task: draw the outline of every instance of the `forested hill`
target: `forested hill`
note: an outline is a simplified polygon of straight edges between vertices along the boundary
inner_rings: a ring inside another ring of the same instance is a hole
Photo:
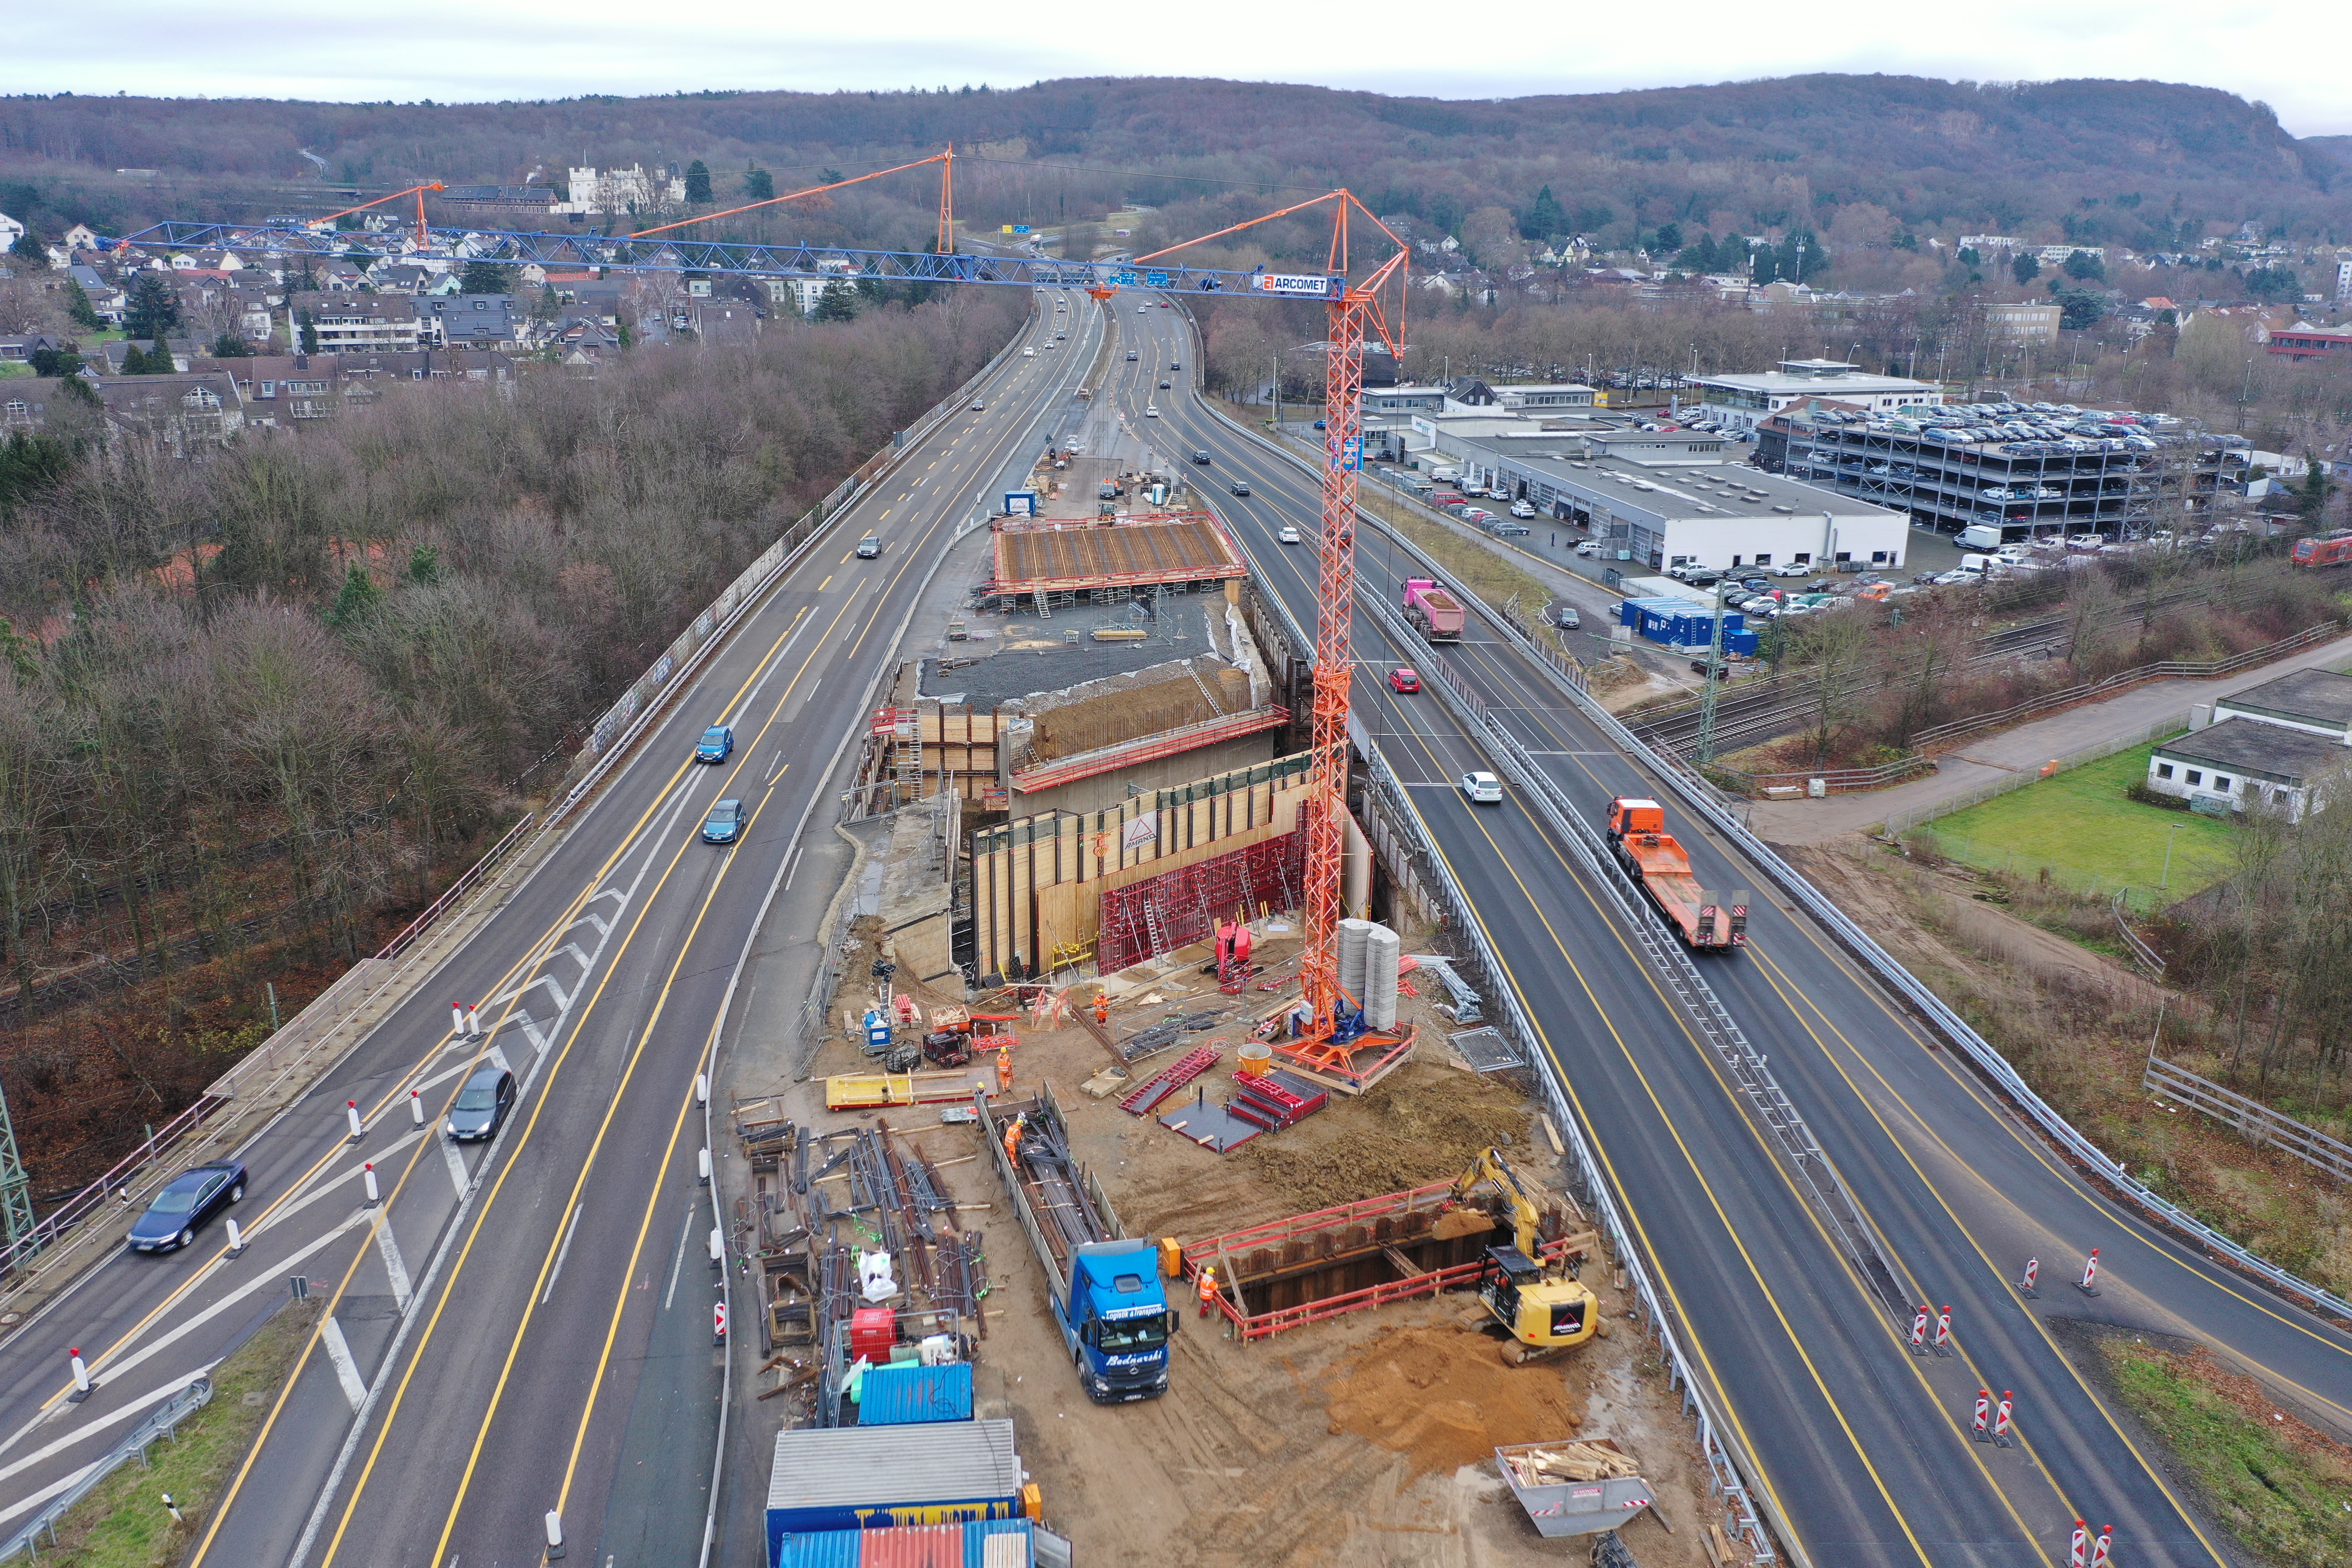
[[[320,178],[388,191],[419,179],[509,184],[577,163],[707,163],[722,200],[753,163],[782,178],[872,167],[946,144],[1009,163],[973,162],[957,181],[962,208],[974,221],[1055,220],[1121,198],[1169,205],[1237,182],[1234,199],[1347,183],[1384,211],[1407,211],[1450,229],[1469,211],[1496,205],[1525,214],[1546,185],[1577,231],[1604,235],[1671,221],[1717,231],[1802,225],[1826,230],[1840,209],[1867,202],[1922,233],[1984,229],[2162,247],[2187,223],[2259,223],[2294,237],[2352,237],[2352,164],[2287,134],[2266,108],[2208,88],[2103,80],[1985,85],[1904,77],[1822,75],[1746,83],[1503,100],[1453,101],[1213,79],[1066,79],[1004,91],[975,87],[902,93],[727,93],[457,106],[56,97],[0,99],[0,211],[26,206],[121,225],[196,196],[256,207]],[[1143,173],[1035,174],[1011,165],[1039,159]],[[323,177],[300,155],[305,148],[328,163]],[[113,172],[158,170],[153,183]]]

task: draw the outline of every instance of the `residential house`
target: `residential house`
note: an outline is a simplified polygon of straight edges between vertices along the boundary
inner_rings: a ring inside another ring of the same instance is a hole
[[[621,351],[622,344],[617,328],[590,317],[567,318],[558,330],[551,345],[563,366],[573,368],[593,368]]]
[[[388,258],[379,262],[368,270],[373,287],[379,292],[415,295],[425,291],[436,279],[434,273],[424,268],[404,262],[396,262]]]
[[[315,265],[312,270],[322,290],[333,292],[359,292],[367,287],[367,274],[362,268],[351,260],[341,258]]]
[[[121,376],[124,374],[123,365],[131,351],[135,348],[143,357],[152,354],[155,346],[153,340],[117,340],[96,344],[85,356],[101,376]],[[174,344],[172,349],[174,371],[183,374],[191,371],[190,353],[184,345]]]
[[[66,347],[65,340],[46,334],[32,334],[27,336],[0,337],[0,365],[20,365],[29,363],[33,355],[45,350],[53,351]]]
[[[751,346],[758,342],[763,314],[755,307],[740,300],[701,298],[691,300],[693,330],[703,342],[715,345]]]
[[[482,347],[515,342],[520,336],[513,299],[503,293],[427,296],[415,301],[420,341],[437,346],[462,345]]]
[[[61,383],[54,378],[27,379],[13,378],[0,385],[0,433],[14,431],[37,431],[46,426],[50,403]]]
[[[335,416],[348,409],[374,403],[391,386],[402,384],[466,381],[501,384],[512,383],[517,374],[514,362],[502,353],[462,348],[398,352],[265,355],[220,361],[199,360],[196,369],[227,375],[236,384],[249,423],[270,427],[289,427]]]
[[[2063,308],[2056,301],[2024,301],[2021,302],[1987,302],[1982,308],[1989,331],[1997,336],[2019,340],[2052,342],[2058,340]]]
[[[224,447],[245,425],[243,403],[234,380],[223,374],[207,373],[143,375],[102,379],[96,389],[110,427],[155,439],[175,457],[187,458],[207,447]]]
[[[68,228],[61,238],[60,243],[69,251],[79,251],[96,248],[99,237],[84,224],[77,223]]]
[[[26,225],[5,213],[0,213],[0,252],[4,252],[16,241],[26,230]]]
[[[412,350],[420,342],[419,301],[404,296],[324,292],[291,294],[289,298],[289,341],[300,347],[302,341],[301,322],[306,313],[316,330],[317,352]]]

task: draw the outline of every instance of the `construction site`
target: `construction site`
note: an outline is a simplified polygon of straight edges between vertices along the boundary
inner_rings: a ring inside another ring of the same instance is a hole
[[[776,1425],[770,1563],[818,1562],[828,1508],[905,1528],[1026,1531],[1033,1562],[1139,1562],[1177,1542],[1213,1564],[1531,1564],[1587,1556],[1615,1567],[1744,1562],[1708,1489],[1708,1466],[1594,1219],[1572,1192],[1560,1134],[1450,949],[1398,826],[1350,771],[1346,607],[1327,602],[1311,646],[1263,598],[1226,527],[1135,432],[1090,404],[1066,418],[992,515],[961,536],[908,635],[866,734],[842,826],[856,859],[826,921],[828,963],[791,1078],[738,1086],[729,1111],[750,1191],[732,1206],[733,1247],[754,1270],[759,1402]],[[970,1474],[963,1500],[805,1495],[802,1479],[921,1432],[938,1470]]]

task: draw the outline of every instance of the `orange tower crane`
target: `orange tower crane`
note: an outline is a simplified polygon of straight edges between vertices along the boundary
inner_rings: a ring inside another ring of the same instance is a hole
[[[431,249],[432,240],[425,216],[423,195],[427,192],[440,192],[446,188],[442,182],[426,183],[334,213],[306,221],[305,226],[311,227],[332,223],[335,219],[412,196],[415,197],[415,244],[419,251]]]
[[[1352,675],[1351,632],[1358,489],[1361,458],[1363,357],[1367,338],[1375,331],[1391,353],[1402,355],[1408,247],[1345,188],[1134,259],[1139,265],[1328,203],[1333,204],[1333,229],[1325,273],[1295,277],[1267,272],[1252,275],[1253,289],[1262,297],[1321,298],[1328,307],[1326,437],[1321,489],[1320,547],[1307,829],[1301,982],[1310,1017],[1288,1053],[1309,1064],[1349,1068],[1353,1050],[1342,1029],[1335,937],[1341,914],[1341,865],[1345,841],[1349,707]],[[1350,282],[1349,222],[1359,211],[1396,249],[1360,282]],[[1396,284],[1393,310],[1384,305],[1383,293]]]

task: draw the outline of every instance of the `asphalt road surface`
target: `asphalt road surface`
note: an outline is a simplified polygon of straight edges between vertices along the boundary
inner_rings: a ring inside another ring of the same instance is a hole
[[[63,1488],[153,1404],[214,1363],[303,1276],[331,1310],[190,1562],[196,1565],[538,1563],[546,1513],[559,1510],[572,1553],[598,1565],[694,1563],[702,1550],[716,1451],[720,1352],[713,1346],[712,1207],[696,1175],[702,1122],[694,1089],[730,976],[764,902],[830,899],[831,887],[792,888],[788,859],[867,697],[932,566],[1008,460],[1030,456],[1094,358],[1102,317],[1082,292],[1044,290],[1024,340],[1042,352],[1008,357],[972,410],[961,408],[839,520],[758,605],[516,892],[454,958],[298,1104],[241,1151],[254,1175],[238,1214],[251,1247],[231,1259],[217,1225],[184,1254],[111,1258],[0,1346],[0,1531]],[[520,1079],[520,1100],[494,1144],[458,1146],[438,1133],[457,1086],[482,1061],[502,1062]],[[701,843],[700,824],[719,798],[740,799],[751,821],[733,847]],[[688,760],[700,731],[719,720],[736,727],[736,752],[717,767]],[[87,1403],[68,1403],[67,1347],[81,1347],[100,1386]],[[449,999],[478,1002],[482,1037],[453,1036]],[[373,1163],[383,1202],[364,1204],[362,1165]],[[878,560],[851,553],[869,531],[885,541]],[[364,1135],[348,1138],[346,1102],[362,1112]]]
[[[2119,1562],[2214,1564],[2223,1556],[2058,1351],[2049,1321],[2069,1317],[2205,1338],[2338,1429],[2352,1427],[2352,1340],[2200,1259],[2101,1199],[2028,1133],[1750,868],[1670,806],[1703,886],[1754,889],[1746,952],[1702,967],[1885,1238],[1894,1272],[1916,1302],[1953,1307],[1955,1355],[1919,1358],[1813,1215],[1705,1048],[1653,981],[1580,864],[1518,801],[1472,807],[1450,781],[1487,764],[1433,695],[1397,696],[1381,678],[1393,666],[1449,661],[1592,822],[1617,794],[1674,797],[1568,703],[1552,680],[1479,622],[1457,647],[1394,647],[1358,613],[1356,702],[1504,961],[1672,1294],[1690,1349],[1804,1555],[1815,1563],[2063,1564],[2074,1520],[2116,1524]],[[1138,386],[1118,394],[1130,402],[1154,395],[1180,446],[1212,452],[1215,500],[1301,626],[1312,626],[1318,497],[1312,474],[1212,417],[1196,402]],[[1410,563],[1370,527],[1359,533],[1359,590],[1394,600]],[[1979,1388],[2014,1393],[2020,1443],[2002,1450],[1969,1439]],[[1154,311],[1120,321],[1156,332],[1160,365],[1194,353],[1180,313]],[[2071,1286],[2092,1246],[2102,1248],[2101,1296],[2084,1297]],[[2042,1261],[2041,1296],[2028,1301],[2012,1287],[2028,1256]],[[1308,542],[1275,542],[1288,521]],[[1235,479],[1252,485],[1247,500],[1223,492]]]

